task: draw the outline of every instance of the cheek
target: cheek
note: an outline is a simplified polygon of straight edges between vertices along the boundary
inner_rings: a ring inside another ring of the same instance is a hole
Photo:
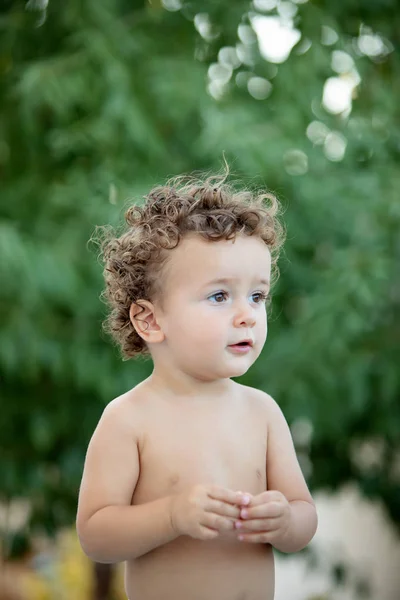
[[[262,319],[261,319],[259,323],[259,327],[260,335],[262,336],[262,340],[260,340],[264,343],[267,337],[268,325],[267,319],[267,315],[264,315]]]
[[[268,325],[268,320],[267,315],[268,314],[264,313],[262,321],[263,323],[264,328],[267,329]]]
[[[220,310],[215,309],[215,307],[205,306],[196,306],[191,312],[188,322],[190,321],[193,334],[195,335],[197,339],[205,344],[207,343],[211,344],[221,339],[221,337],[226,337],[226,332],[227,316]]]

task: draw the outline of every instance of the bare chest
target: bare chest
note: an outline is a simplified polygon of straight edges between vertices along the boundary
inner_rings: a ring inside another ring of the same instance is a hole
[[[266,468],[267,424],[264,417],[255,407],[247,406],[239,402],[231,406],[216,407],[212,406],[168,407],[163,406],[157,415],[152,416],[145,428],[140,455],[140,475],[133,499],[135,503],[147,502],[172,493],[178,493],[195,484],[216,484],[235,490],[247,491],[252,494],[258,494],[266,489]]]

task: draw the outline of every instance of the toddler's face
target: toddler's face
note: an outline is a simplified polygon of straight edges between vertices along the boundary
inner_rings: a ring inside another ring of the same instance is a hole
[[[265,299],[269,290],[271,258],[268,248],[259,238],[240,235],[233,241],[210,242],[197,235],[191,235],[184,238],[177,248],[171,251],[171,257],[163,270],[163,309],[160,315],[159,322],[165,334],[162,351],[167,351],[174,365],[195,377],[207,380],[240,376],[246,372],[259,355],[266,340],[267,326]],[[247,340],[248,345],[234,345]]]

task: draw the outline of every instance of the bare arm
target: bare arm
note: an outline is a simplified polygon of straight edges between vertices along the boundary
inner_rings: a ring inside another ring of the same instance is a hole
[[[294,500],[289,502],[291,513],[291,524],[286,534],[279,540],[274,543],[274,547],[282,552],[287,553],[296,552],[306,547],[313,537],[317,528],[317,515],[315,505],[306,501],[298,501]]]
[[[312,540],[317,528],[317,515],[315,506],[299,465],[289,428],[281,410],[272,398],[268,398],[268,440],[267,463],[267,473],[268,489],[280,491],[289,503],[290,511],[290,523],[285,535],[273,542],[274,547],[283,552],[296,552],[305,547]]]
[[[96,562],[110,563],[123,561],[137,557],[178,537],[171,524],[170,496],[143,505],[131,506],[131,500],[139,475],[139,458],[137,442],[132,426],[132,415],[127,416],[127,407],[118,399],[107,406],[89,444],[79,496],[77,520],[77,530],[81,545],[85,553]]]
[[[135,506],[110,506],[99,510],[86,522],[84,530],[79,537],[84,551],[94,562],[110,563],[121,562],[136,558],[156,548],[169,542],[178,537],[171,524],[170,513],[170,496],[141,505]]]

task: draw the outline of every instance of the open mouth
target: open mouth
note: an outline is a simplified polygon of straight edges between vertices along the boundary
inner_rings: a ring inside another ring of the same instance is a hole
[[[250,350],[250,349],[253,345],[253,344],[252,340],[244,340],[235,344],[232,344],[228,347],[235,350],[242,351]]]
[[[230,345],[233,346],[245,347],[247,346],[252,347],[253,345],[253,344],[252,340],[243,340],[235,344]]]

